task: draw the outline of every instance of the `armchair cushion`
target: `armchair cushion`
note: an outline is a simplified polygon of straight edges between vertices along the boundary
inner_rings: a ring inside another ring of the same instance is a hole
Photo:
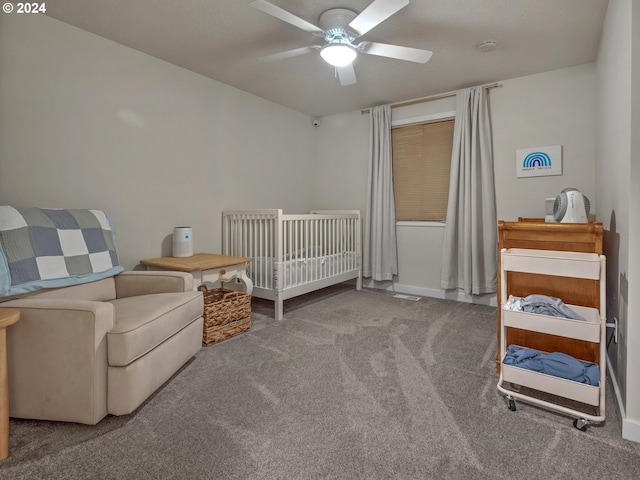
[[[52,288],[86,283],[113,276],[124,269],[119,263],[116,249],[114,228],[111,220],[103,211],[77,209],[73,210],[28,208],[18,208],[10,206],[0,206],[0,296],[16,295],[45,288]]]
[[[109,302],[115,306],[115,326],[109,331],[107,340],[108,350],[108,365],[113,366],[125,366],[146,354],[203,315],[203,297],[201,292],[190,292],[150,294],[113,300]]]

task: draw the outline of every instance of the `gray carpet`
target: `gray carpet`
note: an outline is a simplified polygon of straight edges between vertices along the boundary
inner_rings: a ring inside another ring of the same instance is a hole
[[[10,457],[0,463],[0,479],[514,479],[636,479],[640,468],[640,444],[622,440],[610,392],[605,425],[589,427],[586,433],[576,430],[568,417],[519,402],[517,412],[510,412],[496,389],[495,365],[496,339],[495,308],[426,298],[416,301],[396,299],[388,292],[365,290],[359,292],[349,285],[341,285],[285,302],[285,319],[278,323],[270,317],[274,311],[271,303],[254,299],[251,331],[204,349],[132,415],[106,418],[96,426],[11,419]]]

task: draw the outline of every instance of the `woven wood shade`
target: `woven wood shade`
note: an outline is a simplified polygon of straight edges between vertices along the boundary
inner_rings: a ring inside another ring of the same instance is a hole
[[[435,122],[397,127],[392,130],[393,177],[396,215],[396,221],[444,221],[446,217],[449,185],[454,118]]]

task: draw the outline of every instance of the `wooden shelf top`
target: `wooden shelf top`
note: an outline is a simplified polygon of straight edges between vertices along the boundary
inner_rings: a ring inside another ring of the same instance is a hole
[[[15,323],[19,320],[20,316],[20,311],[15,309],[6,309],[2,308],[0,311],[0,329],[5,328]]]
[[[163,257],[152,259],[141,260],[141,264],[148,266],[170,270],[189,272],[220,268],[250,262],[250,258],[207,253],[197,253],[189,257]]]

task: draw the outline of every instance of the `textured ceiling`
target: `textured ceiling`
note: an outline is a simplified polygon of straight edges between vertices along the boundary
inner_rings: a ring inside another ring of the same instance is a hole
[[[434,56],[424,65],[360,53],[354,64],[357,84],[341,87],[333,69],[314,53],[269,63],[260,61],[258,57],[319,43],[317,37],[250,7],[251,0],[56,0],[48,3],[46,15],[211,78],[315,117],[357,110],[379,104],[396,102],[595,61],[608,0],[415,0],[359,39],[431,50]],[[320,14],[330,8],[347,8],[360,13],[372,0],[270,0],[276,5],[316,25]],[[475,47],[478,43],[488,39],[498,40],[498,48],[486,54]]]

